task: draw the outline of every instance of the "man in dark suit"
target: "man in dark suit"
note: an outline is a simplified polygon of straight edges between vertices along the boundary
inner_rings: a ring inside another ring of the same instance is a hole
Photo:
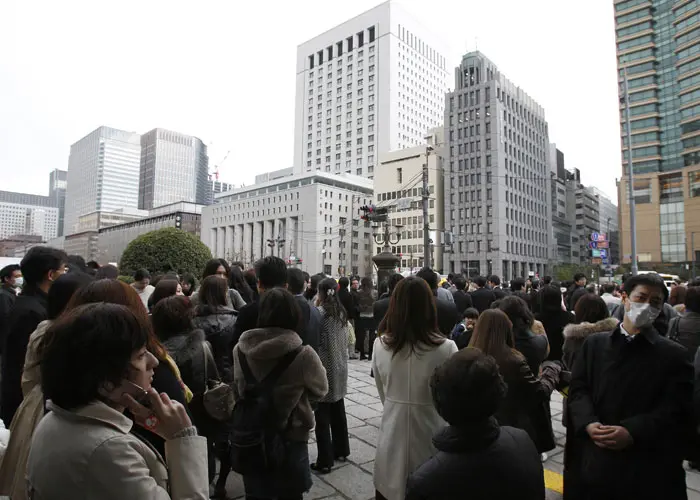
[[[261,296],[268,290],[279,287],[288,289],[288,271],[286,263],[280,257],[268,256],[255,262],[255,270],[258,281],[258,289]],[[312,309],[303,297],[296,297],[303,318],[298,333],[304,345],[309,345],[318,351],[319,332],[318,328],[314,328]],[[242,307],[239,311],[234,333],[233,346],[237,343],[243,333],[248,330],[257,328],[259,306],[259,302],[255,301]],[[300,270],[290,269],[295,277],[293,285],[289,290],[295,297],[304,287],[304,278]],[[320,329],[320,320],[317,325]]]
[[[48,291],[55,280],[67,271],[67,255],[61,250],[46,246],[37,246],[30,249],[20,264],[24,282],[22,291],[16,299],[7,321],[6,332],[3,349],[0,415],[8,429],[14,415],[22,401],[21,380],[29,338],[40,322],[47,319]]]
[[[387,283],[388,287],[388,292],[386,296],[376,301],[373,306],[373,312],[375,324],[379,325],[384,318],[388,310],[391,296],[395,287],[403,278],[402,274],[396,273],[390,276]]]
[[[302,271],[297,268],[289,268],[287,272],[287,285],[288,291],[293,294],[301,310],[302,320],[298,333],[301,338],[304,345],[309,345],[318,351],[319,339],[320,335],[321,319],[320,313],[316,307],[311,306],[305,298],[303,294],[305,287],[305,278]]]
[[[427,282],[431,289],[435,298],[437,312],[438,326],[442,334],[449,338],[454,326],[461,321],[462,317],[454,303],[443,300],[438,300],[437,296],[438,280],[438,275],[431,268],[423,268],[415,275],[423,279]]]
[[[487,281],[487,285],[490,287],[496,298],[496,300],[502,299],[509,295],[508,291],[501,288],[501,281],[498,275],[491,275]]]
[[[496,299],[494,292],[486,287],[486,278],[479,276],[474,279],[474,284],[476,285],[477,289],[471,293],[471,297],[473,305],[479,312],[480,314],[491,307],[491,305]]]
[[[686,474],[683,468],[684,449],[694,431],[692,405],[694,371],[683,346],[659,334],[653,326],[668,294],[663,280],[657,274],[643,274],[628,279],[624,286],[629,298],[624,305],[625,312],[623,320],[613,331],[589,335],[575,358],[569,392],[565,476],[565,488],[572,498],[587,500],[607,500],[623,498],[686,499]]]
[[[452,293],[458,312],[463,314],[465,310],[473,306],[472,299],[469,293],[466,291],[467,283],[466,279],[462,275],[453,277],[453,283],[456,289]]]

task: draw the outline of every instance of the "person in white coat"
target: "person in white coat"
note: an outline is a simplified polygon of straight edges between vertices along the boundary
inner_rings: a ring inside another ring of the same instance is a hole
[[[379,396],[384,406],[377,447],[374,471],[374,480],[377,500],[404,500],[407,477],[437,452],[431,440],[434,434],[446,424],[434,408],[429,383],[434,370],[458,350],[456,344],[439,333],[434,295],[426,282],[421,278],[410,277],[400,281],[392,294],[388,311],[379,327],[380,336],[375,340],[372,368]]]
[[[27,465],[27,497],[33,500],[62,500],[71,498],[87,500],[208,500],[209,493],[206,439],[198,436],[184,406],[150,387],[158,359],[146,349],[151,326],[146,315],[117,304],[96,303],[80,306],[66,313],[53,323],[47,332],[41,355],[41,383],[49,411],[39,424],[34,435]],[[165,439],[165,457],[131,430],[136,424],[146,427]],[[123,414],[128,407],[131,417]]]

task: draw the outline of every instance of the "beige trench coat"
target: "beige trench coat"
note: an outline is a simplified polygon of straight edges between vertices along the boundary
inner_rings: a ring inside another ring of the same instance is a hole
[[[36,429],[27,465],[28,495],[34,500],[62,500],[76,498],[87,500],[209,500],[209,491],[206,438],[200,436],[186,437],[165,441],[167,468],[162,457],[147,444],[129,432],[134,424],[125,415],[101,402],[96,401],[76,411],[67,411],[48,403],[49,411]]]

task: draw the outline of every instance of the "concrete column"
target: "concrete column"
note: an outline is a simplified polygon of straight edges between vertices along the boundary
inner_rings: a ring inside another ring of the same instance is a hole
[[[226,259],[230,261],[233,260],[234,250],[234,233],[235,227],[231,225],[226,227],[226,238],[225,251]]]
[[[210,230],[209,241],[207,245],[212,253],[214,253],[216,249],[216,236],[217,238],[216,228],[213,228]]]
[[[245,223],[243,226],[243,245],[241,255],[242,260],[246,266],[250,266],[253,262],[252,249],[252,223]]]

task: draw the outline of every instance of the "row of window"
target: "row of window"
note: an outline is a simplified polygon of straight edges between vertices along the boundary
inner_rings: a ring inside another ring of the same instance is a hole
[[[334,57],[341,57],[344,49],[348,52],[352,52],[355,47],[360,48],[365,44],[365,32],[364,30],[354,35],[348,37],[343,41],[338,41],[335,45],[331,45],[326,48],[321,50],[314,54],[308,56],[309,69],[313,69],[315,65],[323,65],[325,55],[327,61],[331,61]],[[374,43],[377,29],[373,26],[367,29],[367,36],[368,43]]]

